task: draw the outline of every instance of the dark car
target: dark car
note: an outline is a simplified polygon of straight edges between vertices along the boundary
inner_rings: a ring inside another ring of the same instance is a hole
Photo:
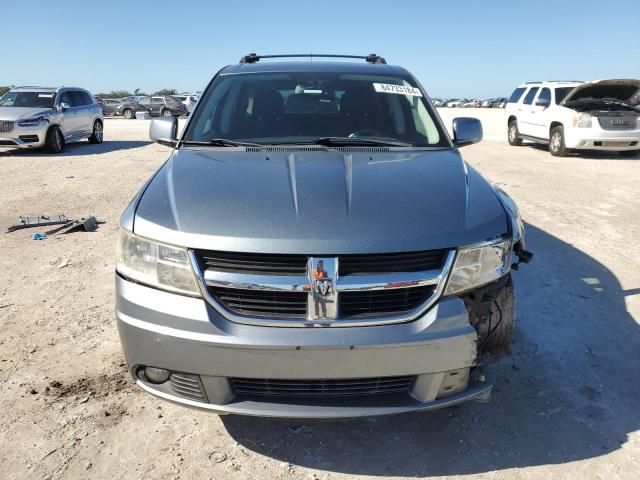
[[[97,98],[97,104],[101,107],[103,115],[115,115],[117,107],[123,103],[120,99],[105,99]]]
[[[176,99],[169,96],[149,96],[141,98],[138,102],[128,101],[117,107],[116,113],[127,118],[135,118],[135,112],[145,112],[151,117],[162,116],[167,117],[174,116],[176,117],[189,114],[186,106]]]

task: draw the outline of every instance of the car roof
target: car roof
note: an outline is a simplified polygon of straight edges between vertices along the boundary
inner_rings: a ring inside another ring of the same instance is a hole
[[[583,81],[571,80],[564,81],[563,79],[559,81],[541,81],[525,82],[518,86],[518,88],[523,88],[535,86],[548,86],[552,87],[563,86],[576,86],[584,83]]]
[[[76,90],[87,91],[86,89],[78,87],[51,87],[29,86],[18,86],[20,87],[15,87],[10,90],[13,91],[19,91],[28,92],[32,91],[45,92],[50,92],[54,93],[63,90]]]
[[[263,61],[252,63],[242,63],[230,65],[226,67],[221,71],[221,75],[266,72],[326,72],[374,74],[379,74],[395,76],[405,76],[410,73],[402,67],[385,64],[373,64],[365,62],[341,62],[319,61],[289,61],[285,62]]]

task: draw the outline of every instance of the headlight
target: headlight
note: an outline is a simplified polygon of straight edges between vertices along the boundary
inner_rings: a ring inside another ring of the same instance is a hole
[[[496,280],[509,272],[511,265],[511,241],[498,240],[459,249],[445,290],[445,295],[450,295],[478,287]]]
[[[186,249],[163,244],[141,237],[121,228],[118,243],[117,254],[116,271],[125,277],[137,282],[173,292],[191,295],[200,295],[200,294]]]
[[[573,117],[573,125],[574,127],[585,128],[590,128],[592,125],[592,118],[590,114],[586,113],[581,113]]]
[[[30,127],[37,126],[42,122],[46,120],[46,117],[42,116],[39,117],[30,119],[29,119],[18,121],[18,125],[21,127]]]

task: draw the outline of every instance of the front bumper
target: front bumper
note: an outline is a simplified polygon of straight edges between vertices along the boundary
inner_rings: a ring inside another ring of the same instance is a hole
[[[461,299],[444,298],[421,317],[412,322],[392,325],[346,328],[316,327],[303,329],[243,325],[228,321],[203,300],[164,292],[136,284],[116,276],[116,313],[120,337],[130,371],[140,387],[159,397],[185,406],[221,413],[294,418],[335,418],[380,415],[439,408],[471,400],[488,400],[491,386],[474,379],[470,372],[475,363],[477,337]],[[338,398],[314,397],[248,397],[235,393],[231,379],[271,379],[300,380],[357,379],[415,375],[409,391],[401,393]],[[186,390],[172,389],[172,381],[159,385],[149,382],[140,371],[145,365],[174,371],[182,384],[185,377],[191,378],[188,388],[201,390],[196,397],[182,394]]]
[[[565,128],[565,144],[567,148],[574,149],[602,150],[607,151],[617,151],[640,150],[640,129],[632,130],[605,130],[599,127],[594,118],[594,125],[590,128]]]
[[[30,148],[37,148],[41,147],[45,144],[46,134],[49,124],[48,122],[41,122],[40,126],[32,127],[20,127],[16,121],[14,126],[11,132],[0,132],[0,147],[19,148],[29,149]]]

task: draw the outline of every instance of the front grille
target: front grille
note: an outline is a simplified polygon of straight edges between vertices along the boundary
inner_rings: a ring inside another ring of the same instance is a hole
[[[605,130],[633,130],[637,128],[637,116],[625,114],[621,112],[616,116],[612,111],[606,116],[601,116],[597,117],[600,126]]]
[[[447,256],[447,250],[433,250],[429,251],[403,253],[352,255],[339,256],[339,269],[340,275],[358,275],[388,273],[399,272],[416,272],[437,269],[441,269]]]
[[[12,121],[0,121],[0,133],[7,133],[12,131],[14,127],[14,122]]]
[[[252,273],[266,275],[305,275],[307,266],[307,257],[302,255],[261,254],[243,253],[217,252],[215,251],[204,251],[198,253],[199,262],[202,269],[210,269],[220,271],[231,272]]]
[[[414,376],[397,376],[393,377],[358,378],[354,379],[320,380],[257,379],[239,378],[231,378],[231,384],[236,394],[252,397],[305,397],[312,398],[351,397],[390,394],[408,393],[412,386],[415,378]]]
[[[269,291],[261,290],[249,290],[219,287],[209,287],[209,292],[222,303],[225,308],[239,315],[277,318],[304,319],[306,316],[307,302],[307,292],[301,292]]]
[[[392,289],[388,290],[376,290],[349,292],[341,293],[339,306],[341,318],[349,318],[399,314],[411,311],[417,308],[429,298],[433,293],[436,287],[431,286]]]
[[[198,376],[189,374],[179,373],[172,373],[170,376],[170,380],[171,386],[175,392],[184,397],[194,400],[206,402],[206,397],[203,392],[201,384]]]
[[[17,144],[13,141],[9,140],[0,140],[0,145],[3,146],[14,146]]]

